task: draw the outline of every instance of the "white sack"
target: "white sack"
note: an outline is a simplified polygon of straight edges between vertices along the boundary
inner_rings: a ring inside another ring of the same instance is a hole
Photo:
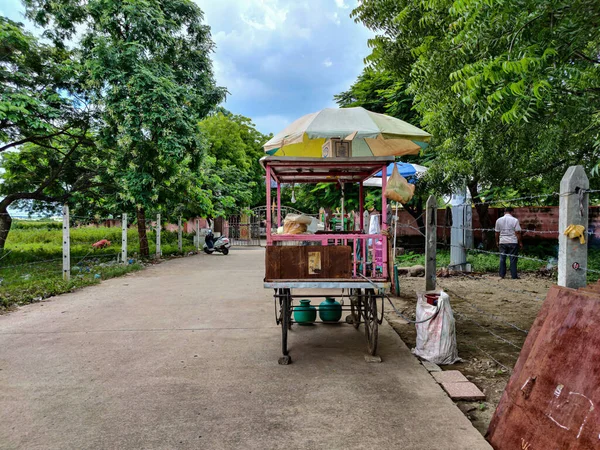
[[[437,308],[440,308],[436,317],[426,322],[416,324],[417,337],[416,342],[416,347],[411,351],[416,355],[425,360],[441,365],[448,364],[452,364],[460,360],[457,349],[455,329],[455,323],[449,297],[444,291],[431,291],[418,293],[416,316],[416,322],[422,321],[434,315]],[[424,294],[436,293],[440,294],[438,300],[438,307],[428,304]]]

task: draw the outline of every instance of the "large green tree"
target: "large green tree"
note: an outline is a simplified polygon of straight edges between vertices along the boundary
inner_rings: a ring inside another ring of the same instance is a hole
[[[371,44],[374,50],[368,60],[374,65],[394,72],[402,79],[408,80],[408,92],[414,96],[415,108],[422,116],[422,125],[433,134],[435,157],[427,178],[443,193],[467,185],[483,226],[491,226],[486,201],[496,195],[536,193],[555,189],[566,167],[575,163],[588,165],[597,162],[593,145],[597,135],[595,120],[597,108],[596,93],[598,86],[598,30],[597,26],[598,8],[595,2],[517,1],[506,2],[430,0],[365,0],[353,12],[354,17],[377,33]]]
[[[30,33],[24,31],[22,25],[0,16],[0,145],[2,172],[0,176],[0,249],[4,247],[12,222],[8,208],[17,204],[28,209],[47,206],[49,202],[68,202],[97,185],[98,164],[91,163],[91,156],[99,162],[93,137],[95,109],[87,100],[80,83],[81,65],[77,63],[72,51],[47,43],[42,43]]]
[[[198,124],[224,97],[226,90],[215,85],[210,56],[213,46],[209,27],[203,23],[203,12],[190,0],[147,1],[143,0],[91,0],[84,2],[72,0],[25,0],[27,16],[46,29],[46,35],[59,45],[66,45],[75,39],[84,73],[85,87],[92,96],[93,102],[101,107],[103,123],[99,137],[100,144],[110,151],[109,172],[120,188],[120,198],[136,207],[140,242],[148,244],[145,236],[146,208],[158,209],[187,201],[188,195],[202,201],[202,192],[195,187],[190,178],[199,169],[203,154]],[[143,257],[149,254],[147,244],[139,249]]]
[[[80,68],[73,56],[73,52],[61,47],[41,42],[31,33],[24,31],[23,25],[0,15],[0,152],[16,148],[26,143],[35,143],[41,146],[52,146],[55,137],[80,137],[88,127],[92,110],[83,96],[79,79]]]
[[[208,176],[206,186],[213,194],[213,207],[212,216],[225,216],[229,214],[237,213],[242,209],[264,204],[264,170],[260,167],[259,160],[264,154],[262,146],[270,137],[259,132],[249,118],[239,115],[235,115],[225,110],[221,110],[200,121],[200,129],[207,143],[207,153],[208,157],[203,165],[203,171]]]

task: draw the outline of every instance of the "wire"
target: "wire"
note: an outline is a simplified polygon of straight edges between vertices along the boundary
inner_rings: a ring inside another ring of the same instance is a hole
[[[482,329],[498,339],[506,343],[519,350],[521,350],[521,346],[519,346],[516,344],[500,336],[479,323],[473,319],[467,316],[463,313],[456,311],[456,313],[459,317],[460,320],[467,320],[473,323]]]
[[[419,321],[415,321],[408,318],[403,315],[395,306],[388,295],[384,292],[381,294],[386,297],[388,301],[398,316],[409,323],[418,324],[427,322],[433,320],[438,315],[439,311],[439,305],[436,305],[436,310],[433,315],[423,320]],[[379,287],[371,280],[367,277],[362,274],[358,274],[363,278],[371,284],[377,289],[379,290]]]
[[[507,325],[512,328],[525,334],[528,334],[528,330],[525,330],[512,323],[507,321],[499,316],[494,315],[487,312],[487,311],[483,310],[472,303],[465,298],[455,293],[454,291],[444,288],[445,291],[451,293],[454,297],[459,299],[463,301],[469,305],[478,312],[483,315],[486,315],[496,321]]]

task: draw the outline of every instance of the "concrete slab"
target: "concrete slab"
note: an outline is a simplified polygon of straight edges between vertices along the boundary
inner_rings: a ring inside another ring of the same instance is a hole
[[[422,365],[429,371],[427,372],[441,372],[442,370],[437,364],[427,361],[422,361]]]
[[[433,378],[439,383],[443,383],[445,382],[449,383],[454,382],[470,382],[460,371],[456,370],[450,370],[437,372],[432,373]]]
[[[263,288],[264,249],[232,250],[229,255],[200,255],[167,262],[128,276],[22,308],[0,318],[0,448],[5,449],[319,449],[486,449],[490,447],[385,322],[380,328],[380,364],[366,364],[364,329],[343,324],[293,328],[288,339],[293,365],[280,366],[280,328],[275,325],[272,292]]]
[[[485,400],[485,394],[482,393],[477,386],[472,383],[467,381],[468,382],[444,382],[440,384],[446,392],[447,392],[451,399],[456,400],[472,400],[474,401]]]

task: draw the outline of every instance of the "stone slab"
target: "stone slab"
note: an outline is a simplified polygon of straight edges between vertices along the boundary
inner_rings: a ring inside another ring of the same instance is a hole
[[[445,382],[441,383],[442,387],[450,397],[453,400],[471,400],[476,401],[481,400],[485,400],[486,398],[485,394],[476,386],[472,383],[467,381],[468,382]]]
[[[381,363],[382,361],[381,357],[377,355],[365,355],[364,358],[367,363]]]
[[[460,371],[456,370],[450,370],[448,371],[435,372],[431,374],[438,383],[461,382],[467,382],[469,381]]]
[[[423,366],[430,372],[442,372],[442,370],[437,364],[427,361],[422,361]]]

